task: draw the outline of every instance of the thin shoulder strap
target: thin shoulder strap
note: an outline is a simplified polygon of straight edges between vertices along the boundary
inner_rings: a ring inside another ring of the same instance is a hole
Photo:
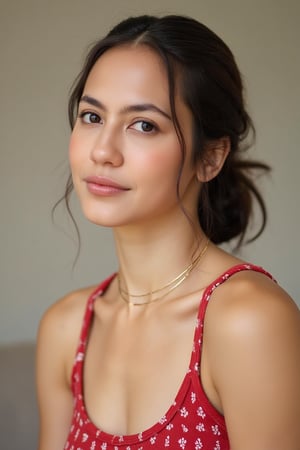
[[[73,366],[71,382],[72,382],[72,389],[74,394],[78,394],[81,390],[81,381],[82,367],[85,356],[86,348],[94,310],[94,302],[97,297],[101,296],[109,285],[112,280],[115,276],[115,273],[102,282],[92,293],[88,298],[82,324],[80,335],[79,343],[77,349]]]
[[[225,272],[209,285],[205,290],[202,297],[199,307],[194,338],[194,343],[192,355],[191,357],[190,368],[198,371],[201,357],[202,342],[203,336],[204,319],[208,303],[215,289],[221,285],[230,278],[230,277],[239,272],[249,270],[261,273],[265,275],[275,282],[276,282],[272,275],[261,267],[251,264],[246,263],[244,264],[240,264],[232,267]]]

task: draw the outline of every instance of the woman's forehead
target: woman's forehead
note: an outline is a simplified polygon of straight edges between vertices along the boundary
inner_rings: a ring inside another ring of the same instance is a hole
[[[168,79],[166,69],[159,55],[153,50],[147,46],[143,45],[134,46],[130,45],[125,46],[123,45],[107,50],[96,62],[91,70],[86,82],[84,89],[84,93],[103,101],[105,97],[109,102],[114,98],[117,102],[134,103],[140,102],[147,103],[158,103],[158,106],[165,110],[170,110],[169,101],[169,90]]]

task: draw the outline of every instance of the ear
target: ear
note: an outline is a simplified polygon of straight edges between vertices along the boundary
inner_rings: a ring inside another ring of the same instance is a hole
[[[199,161],[196,174],[197,174],[197,179],[201,182],[207,182],[211,180],[217,176],[221,170],[228,155],[230,151],[230,140],[228,136],[225,136],[217,140],[210,141],[206,146],[204,158],[200,161]]]

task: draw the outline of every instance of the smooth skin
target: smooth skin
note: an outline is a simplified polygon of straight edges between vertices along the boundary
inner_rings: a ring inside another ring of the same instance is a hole
[[[120,46],[106,52],[94,66],[87,80],[70,144],[70,161],[75,188],[85,215],[91,222],[113,228],[120,268],[129,292],[142,293],[158,288],[173,278],[189,264],[195,243],[195,234],[178,203],[176,192],[177,175],[181,162],[181,152],[170,111],[166,73],[158,56],[146,46]],[[298,307],[277,284],[261,274],[252,272],[240,272],[214,291],[206,315],[201,370],[201,382],[210,401],[225,417],[232,450],[300,450],[300,320]],[[120,298],[115,278],[105,293],[95,301],[94,318],[88,344],[84,370],[85,404],[91,420],[105,431],[114,434],[133,434],[149,428],[165,413],[173,401],[187,369],[191,353],[195,321],[203,289],[226,270],[241,261],[210,243],[204,258],[183,284],[162,300],[144,307],[131,307]],[[37,358],[37,385],[40,414],[40,429],[39,450],[62,450],[67,437],[72,415],[71,373],[87,298],[95,287],[90,287],[70,294],[58,301],[45,314],[39,327]],[[176,110],[186,143],[186,156],[180,184],[180,194],[184,207],[197,224],[196,203],[201,183],[214,177],[221,169],[229,150],[227,137],[211,143],[207,160],[196,166],[191,165],[192,117],[178,90],[175,97]],[[87,180],[90,176],[100,176],[112,179],[124,188],[110,195],[96,195],[89,190]],[[200,248],[205,244],[205,236],[198,225]]]

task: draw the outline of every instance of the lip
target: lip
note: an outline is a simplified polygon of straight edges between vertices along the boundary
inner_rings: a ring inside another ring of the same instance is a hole
[[[120,184],[114,180],[106,177],[98,176],[89,176],[84,179],[85,183],[86,182],[88,190],[92,193],[97,195],[104,196],[108,196],[113,195],[124,192],[130,190],[129,188]]]

